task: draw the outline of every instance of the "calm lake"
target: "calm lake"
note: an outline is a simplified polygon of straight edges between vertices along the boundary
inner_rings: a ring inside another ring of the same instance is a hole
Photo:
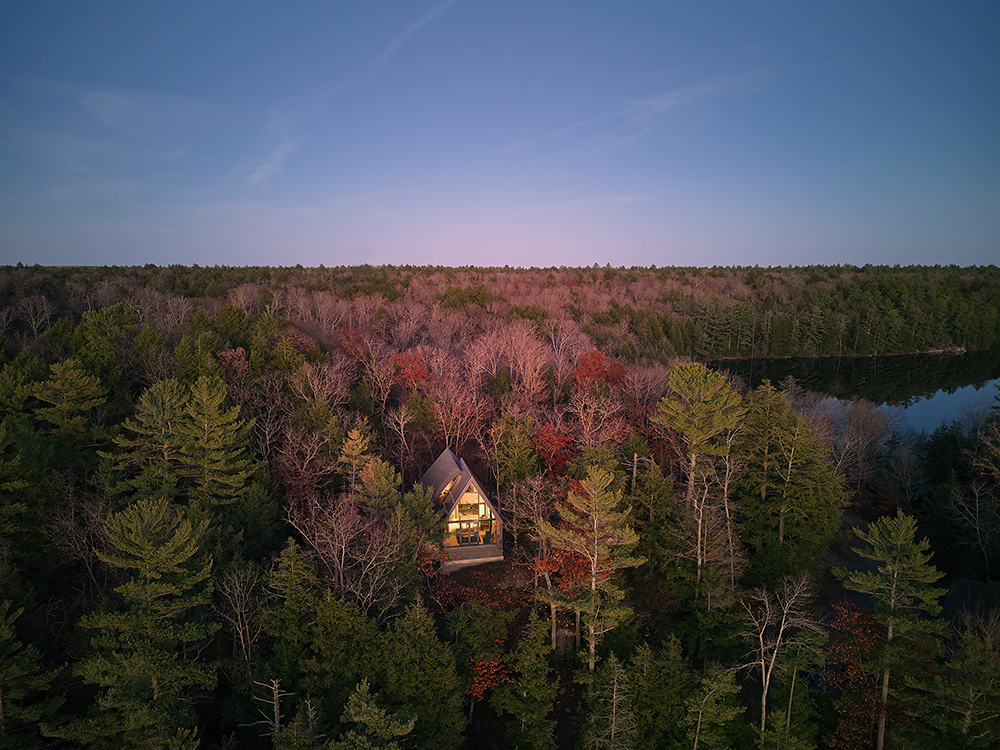
[[[943,422],[959,417],[963,409],[980,401],[991,402],[998,394],[997,385],[1000,381],[1000,347],[991,350],[953,354],[930,354],[840,358],[793,358],[715,361],[707,363],[714,368],[731,371],[755,387],[766,378],[776,385],[789,376],[809,390],[845,399],[862,397],[877,404],[887,404],[904,408],[910,425],[915,429],[931,432]]]

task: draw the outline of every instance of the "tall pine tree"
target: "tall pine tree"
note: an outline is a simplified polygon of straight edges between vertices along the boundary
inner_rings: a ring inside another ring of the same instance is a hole
[[[929,658],[939,651],[944,625],[937,617],[941,610],[938,600],[944,592],[933,585],[944,575],[930,564],[929,543],[926,538],[919,541],[915,539],[916,526],[915,519],[899,511],[896,516],[880,518],[872,524],[867,532],[855,528],[855,533],[865,546],[854,548],[855,553],[877,565],[876,571],[838,569],[834,571],[846,588],[871,596],[874,601],[875,615],[883,627],[884,650],[879,677],[880,687],[880,705],[877,727],[876,750],[883,750],[885,739],[891,675],[896,674],[901,677],[909,670],[911,675],[921,666],[907,663],[922,654]]]
[[[201,648],[219,627],[208,618],[211,561],[200,563],[199,546],[205,526],[195,526],[163,498],[141,499],[110,518],[106,525],[107,548],[97,552],[99,558],[126,577],[116,589],[122,603],[106,602],[98,611],[83,617],[80,626],[91,634],[91,653],[76,663],[75,673],[97,689],[95,702],[88,714],[60,729],[56,734],[94,748],[117,747],[155,748],[195,747],[193,700],[198,690],[210,690],[216,685],[215,669],[199,657]]]
[[[190,503],[203,508],[229,504],[235,501],[253,472],[253,466],[246,454],[247,434],[251,425],[239,418],[239,407],[225,408],[224,403],[227,395],[224,381],[219,377],[202,375],[192,386],[179,431],[181,440],[180,459],[184,466],[183,473],[194,481],[190,493]]]
[[[577,493],[571,490],[567,502],[560,507],[560,525],[556,527],[543,520],[540,524],[540,532],[554,548],[574,552],[586,561],[587,579],[578,603],[587,629],[588,655],[588,669],[593,674],[597,658],[597,646],[603,635],[631,615],[631,609],[623,603],[624,591],[612,580],[615,572],[642,564],[644,559],[630,555],[639,538],[627,522],[631,508],[621,509],[622,502],[621,491],[609,489],[615,477],[610,472],[591,466]]]
[[[510,680],[496,689],[491,698],[491,704],[496,712],[512,717],[507,726],[508,745],[528,750],[553,750],[555,721],[550,718],[558,686],[551,678],[552,670],[548,662],[550,652],[547,625],[532,608],[527,632],[519,643],[511,659],[514,669]]]
[[[685,444],[687,452],[687,488],[686,501],[690,505],[693,500],[701,456],[721,455],[728,450],[727,444],[718,440],[720,436],[737,428],[745,410],[740,397],[729,385],[723,376],[698,362],[674,366],[668,373],[668,383],[673,393],[659,402],[657,413],[652,417],[653,421],[678,433]]]
[[[742,492],[745,541],[753,551],[750,577],[755,581],[770,584],[801,569],[806,559],[821,552],[840,530],[840,517],[847,498],[843,483],[827,457],[828,453],[805,419],[793,412],[787,397],[765,381],[748,399],[744,426],[737,448],[745,458],[745,467],[738,480]]]

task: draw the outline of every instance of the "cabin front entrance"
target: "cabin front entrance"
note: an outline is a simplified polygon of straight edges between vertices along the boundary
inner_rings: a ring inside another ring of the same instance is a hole
[[[456,532],[457,536],[457,545],[481,544],[482,543],[478,521],[461,521],[454,525],[458,527]]]
[[[473,487],[463,497],[450,516],[446,525],[445,546],[458,546],[492,544],[496,542],[496,519],[490,507]]]

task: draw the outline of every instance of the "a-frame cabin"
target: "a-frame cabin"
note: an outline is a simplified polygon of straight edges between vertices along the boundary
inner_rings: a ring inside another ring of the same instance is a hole
[[[443,545],[448,554],[449,567],[471,565],[503,559],[502,546],[503,524],[496,507],[466,464],[450,448],[446,448],[419,480],[421,484],[433,490],[434,497],[446,514]]]

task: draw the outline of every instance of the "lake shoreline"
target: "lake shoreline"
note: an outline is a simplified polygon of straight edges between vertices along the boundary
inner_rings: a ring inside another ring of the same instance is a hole
[[[768,355],[745,357],[726,357],[694,358],[692,360],[707,364],[715,362],[773,360],[818,359],[826,360],[835,359],[871,359],[880,358],[929,355],[934,356],[947,355],[954,356],[978,352],[988,352],[1000,346],[1000,342],[997,342],[994,347],[969,349],[964,347],[953,347],[921,351],[903,352],[897,352],[882,354],[808,354]]]
[[[938,399],[943,403],[948,402],[956,418],[963,406],[958,403],[962,396],[952,398],[951,394],[964,394],[970,402],[979,399],[990,385],[1000,381],[1000,345],[986,350],[945,349],[913,354],[834,356],[759,357],[754,359],[718,358],[704,362],[707,366],[731,372],[755,389],[765,379],[777,385],[791,377],[803,389],[845,400],[863,398],[875,404],[909,409],[922,402],[918,411],[928,410],[927,402]],[[933,430],[942,413],[935,408],[935,413],[919,418],[915,416],[919,428]]]

